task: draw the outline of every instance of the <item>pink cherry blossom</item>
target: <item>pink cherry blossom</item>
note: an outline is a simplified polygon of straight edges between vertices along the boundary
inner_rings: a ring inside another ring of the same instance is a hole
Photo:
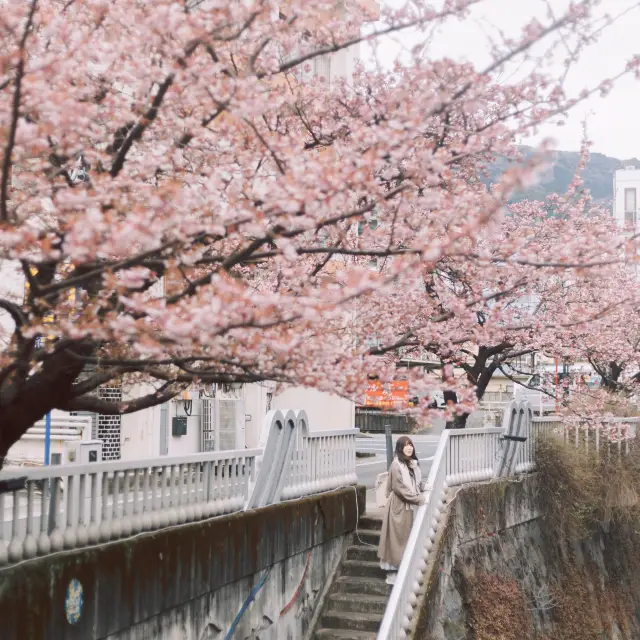
[[[545,63],[526,79],[509,81],[502,72],[515,61],[532,58],[535,43],[578,51],[600,31],[588,0],[572,1],[566,13],[533,23],[495,45],[491,63],[483,67],[415,54],[389,71],[359,64],[348,81],[321,81],[311,73],[318,61],[364,41],[414,28],[425,33],[449,19],[465,20],[475,0],[449,0],[439,11],[421,0],[382,10],[380,23],[361,32],[362,22],[373,17],[356,2],[337,12],[334,0],[288,0],[278,16],[268,0],[234,2],[9,0],[0,11],[0,263],[18,267],[29,287],[23,300],[0,293],[4,324],[0,324],[0,458],[33,422],[52,409],[133,412],[165,401],[193,382],[252,382],[266,379],[314,387],[359,399],[372,373],[387,381],[406,374],[412,393],[427,399],[436,386],[460,388],[460,413],[472,410],[483,383],[472,364],[481,352],[496,367],[515,354],[560,344],[559,333],[634,302],[615,303],[613,290],[598,302],[596,293],[604,278],[616,278],[616,231],[606,232],[577,181],[567,195],[506,208],[508,200],[545,166],[545,148],[527,159],[520,158],[516,141],[624,75],[638,72],[634,61],[609,78],[597,78],[583,95],[571,96]],[[411,350],[433,353],[445,364],[465,366],[467,381],[432,379],[417,369],[400,374],[395,364]],[[91,394],[99,385],[114,380],[155,384],[156,391],[122,405],[105,403]],[[498,157],[510,160],[507,169],[487,188],[487,169]],[[506,343],[510,347],[495,360],[491,350]]]

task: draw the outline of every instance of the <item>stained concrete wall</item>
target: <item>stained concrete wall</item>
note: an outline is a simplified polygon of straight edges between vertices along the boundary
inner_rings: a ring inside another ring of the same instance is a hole
[[[501,638],[505,640],[582,640],[604,638],[611,640],[637,640],[640,636],[640,538],[631,523],[603,526],[596,523],[591,534],[580,540],[570,539],[550,527],[539,499],[539,476],[533,475],[516,482],[502,482],[468,487],[461,490],[451,506],[446,525],[440,533],[437,552],[412,638],[423,640],[466,640],[472,638]]]
[[[362,512],[365,506],[365,490],[343,489],[318,496],[146,534],[78,551],[63,552],[0,570],[0,616],[3,640],[89,640],[105,638],[112,640],[210,640],[226,638],[232,623],[253,589],[263,582],[253,602],[249,604],[231,638],[269,640],[303,638],[325,582],[338,562],[349,533],[355,529],[358,509]]]

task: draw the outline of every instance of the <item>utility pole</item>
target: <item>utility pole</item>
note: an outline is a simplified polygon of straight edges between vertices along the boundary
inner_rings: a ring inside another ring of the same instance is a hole
[[[45,442],[44,463],[47,467],[50,463],[50,453],[51,431],[51,414],[52,413],[48,412],[45,417]]]
[[[389,469],[393,460],[392,432],[390,424],[386,424],[385,427],[386,451],[387,459],[387,470]]]

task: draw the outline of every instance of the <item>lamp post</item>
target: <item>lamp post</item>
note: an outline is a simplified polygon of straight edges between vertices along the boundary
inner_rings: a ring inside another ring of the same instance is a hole
[[[44,463],[46,467],[50,464],[50,451],[51,429],[51,414],[52,413],[48,412],[45,417],[45,442]]]
[[[558,358],[556,355],[555,362],[555,410],[556,416],[558,413],[558,386],[559,382],[558,363]]]

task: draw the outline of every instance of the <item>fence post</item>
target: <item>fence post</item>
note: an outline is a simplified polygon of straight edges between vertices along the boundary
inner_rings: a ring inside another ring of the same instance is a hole
[[[391,425],[387,424],[385,426],[386,454],[387,460],[387,470],[389,469],[393,460],[393,453],[392,436]]]

